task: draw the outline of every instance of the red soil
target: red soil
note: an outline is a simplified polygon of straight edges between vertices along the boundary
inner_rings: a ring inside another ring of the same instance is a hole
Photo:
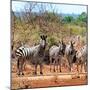
[[[62,67],[62,73],[58,72],[60,71],[56,72],[52,72],[54,71],[50,72],[49,68],[51,67],[48,65],[44,65],[43,70],[44,74],[42,75],[39,74],[39,66],[38,69],[38,74],[39,75],[35,76],[33,74],[34,69],[33,66],[29,65],[26,65],[24,72],[25,75],[23,76],[18,76],[16,72],[17,71],[16,64],[17,63],[13,63],[12,66],[12,89],[25,88],[31,88],[44,87],[59,86],[66,86],[70,85],[68,86],[75,85],[83,85],[87,84],[87,73],[80,73],[79,74],[80,77],[78,79],[77,75],[78,76],[76,68],[76,66],[74,65],[71,73],[69,72],[67,67]],[[84,70],[82,71],[84,72]]]

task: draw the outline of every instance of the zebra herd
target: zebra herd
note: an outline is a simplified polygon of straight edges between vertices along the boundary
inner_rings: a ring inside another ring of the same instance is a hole
[[[55,73],[57,68],[57,71],[58,69],[61,73],[62,72],[61,67],[61,63],[63,59],[61,58],[65,57],[67,59],[69,66],[69,67],[70,72],[73,64],[74,63],[78,64],[77,65],[77,69],[79,72],[78,67],[78,65],[81,64],[81,69],[84,64],[85,72],[87,69],[87,45],[84,45],[80,50],[76,50],[74,47],[75,42],[71,41],[70,40],[69,44],[66,44],[62,41],[64,40],[60,41],[58,46],[54,45],[49,48],[48,53],[49,59],[48,59],[50,63],[50,73],[53,70]],[[34,74],[37,75],[37,67],[39,64],[40,68],[40,74],[43,74],[42,70],[43,68],[42,69],[43,65],[43,62],[45,58],[45,50],[47,46],[47,36],[45,35],[41,35],[40,37],[40,41],[38,45],[35,45],[31,47],[26,45],[22,45],[18,48],[17,48],[15,53],[17,58],[18,58],[17,63],[18,75],[24,75],[23,70],[24,65],[25,67],[25,62],[27,61],[31,61],[29,62],[33,63],[35,69],[34,70]],[[56,69],[54,68],[56,67]],[[59,66],[59,70],[58,68]]]

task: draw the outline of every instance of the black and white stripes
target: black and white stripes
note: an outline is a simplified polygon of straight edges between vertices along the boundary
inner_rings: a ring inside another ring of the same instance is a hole
[[[25,46],[23,46],[19,47],[16,51],[16,56],[21,57],[25,58],[23,57],[28,58],[29,58],[29,56],[31,52],[30,53],[30,48]]]
[[[40,74],[44,74],[42,72],[42,63],[44,59],[44,55],[46,44],[46,40],[47,36],[43,35],[39,37],[41,38],[41,39],[38,45],[30,47],[25,45],[20,46],[16,51],[16,55],[18,58],[17,65],[18,71],[19,69],[18,73],[20,76],[20,73],[23,74],[23,66],[26,60],[30,61],[30,62],[34,63],[35,69],[34,74],[37,74],[37,65],[40,65]]]
[[[74,44],[75,46],[75,42],[71,41],[67,44],[66,45],[63,41],[58,44],[60,45],[56,46],[54,45],[50,47],[47,51],[48,51],[46,56],[45,54],[46,44],[46,40],[47,36],[42,35],[41,37],[40,35],[40,41],[38,45],[35,45],[31,47],[27,45],[22,45],[15,51],[17,52],[15,52],[18,59],[17,62],[18,74],[21,75],[19,74],[24,74],[23,71],[24,63],[27,61],[31,62],[34,66],[35,70],[34,69],[34,74],[37,74],[37,67],[39,64],[40,68],[40,74],[43,74],[42,70],[42,66],[44,62],[45,57],[48,56],[48,60],[50,63],[50,71],[58,71],[59,69],[60,73],[62,71],[61,68],[62,63],[65,58],[66,60],[65,65],[66,64],[67,64],[66,62],[68,62],[69,70],[72,71],[72,67],[75,62],[78,66],[80,64],[85,66],[86,69],[85,70],[87,69],[87,45],[86,45],[82,47],[81,48],[80,50],[76,50]]]

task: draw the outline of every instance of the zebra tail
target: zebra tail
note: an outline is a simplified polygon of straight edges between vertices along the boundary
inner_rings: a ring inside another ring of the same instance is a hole
[[[17,61],[17,67],[19,70],[19,58]]]

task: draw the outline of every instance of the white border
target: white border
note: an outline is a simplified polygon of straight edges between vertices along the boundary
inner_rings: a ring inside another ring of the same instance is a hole
[[[0,89],[2,90],[6,90],[10,89],[7,87],[10,87],[10,0],[1,0],[0,5]],[[89,13],[90,9],[89,11],[90,6],[90,2],[89,2],[90,0],[25,0],[28,1],[34,1],[49,2],[64,3],[79,4],[84,4],[88,5],[88,56],[89,60],[88,58],[88,63],[90,63],[90,54],[89,56],[90,50],[90,30],[89,32],[90,28],[90,11]],[[76,90],[76,89],[79,90],[86,90],[84,89],[90,90],[90,77],[88,79],[88,81],[89,81],[87,86],[75,86],[63,87],[47,88],[47,90],[52,90],[56,89],[57,90],[61,89],[64,90],[68,90],[66,89],[73,90],[71,89]],[[89,73],[88,71],[88,75],[89,77],[90,75],[90,71]],[[46,88],[42,88],[42,90],[46,90]],[[90,65],[88,65],[89,67],[90,70]],[[38,88],[37,90],[39,90]]]

